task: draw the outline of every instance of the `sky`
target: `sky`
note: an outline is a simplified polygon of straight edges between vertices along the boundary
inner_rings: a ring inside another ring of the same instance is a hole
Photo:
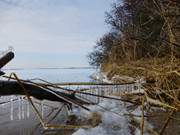
[[[15,57],[12,62],[10,62],[5,68],[37,68],[42,67],[46,68],[55,67],[70,67],[89,66],[87,56],[92,50],[98,39],[104,34],[108,31],[108,27],[104,20],[105,20],[105,12],[110,10],[113,0],[0,0],[0,50],[6,50],[10,46],[14,47]]]

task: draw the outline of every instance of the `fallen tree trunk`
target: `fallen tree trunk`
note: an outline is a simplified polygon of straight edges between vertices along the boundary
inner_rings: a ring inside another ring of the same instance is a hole
[[[0,69],[3,67],[10,61],[14,58],[14,53],[10,51],[11,52],[9,52],[2,57],[0,59]]]
[[[67,98],[68,98],[78,102],[82,104],[87,104],[87,102],[85,102],[75,97],[76,96],[72,93],[70,94],[62,92],[54,91],[52,92],[56,92],[58,94],[64,96],[61,98],[56,96],[56,95],[53,94],[49,91],[43,88],[30,84],[26,83],[22,83],[25,88],[26,89],[28,94],[31,96],[40,100],[47,99],[45,100],[56,101],[60,102],[69,103],[62,98]],[[13,81],[0,81],[0,96],[17,95],[25,95],[24,91],[23,91],[21,86],[17,83],[19,82]]]

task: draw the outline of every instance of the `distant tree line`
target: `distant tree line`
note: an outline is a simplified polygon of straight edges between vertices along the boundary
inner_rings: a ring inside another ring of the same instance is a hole
[[[153,58],[157,57],[158,58],[167,56],[180,57],[180,4],[179,0],[120,0],[115,3],[113,3],[111,11],[106,13],[106,23],[110,25],[111,28],[109,32],[104,35],[98,40],[96,45],[94,48],[93,52],[89,54],[90,65],[99,66],[104,63],[117,63],[121,61],[133,60],[137,60],[143,58]]]

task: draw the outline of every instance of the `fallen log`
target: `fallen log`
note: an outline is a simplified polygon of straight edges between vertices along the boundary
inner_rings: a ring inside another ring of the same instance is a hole
[[[0,69],[4,66],[10,61],[14,58],[14,53],[10,51],[11,52],[9,52],[2,57],[0,59]]]
[[[5,73],[2,71],[0,71],[0,76],[4,75]]]
[[[33,97],[40,100],[44,100],[44,99],[52,101],[56,101],[66,103],[70,103],[66,101],[68,100],[64,100],[64,98],[72,99],[73,100],[81,104],[88,104],[88,103],[84,101],[77,98],[74,93],[67,93],[56,91],[52,91],[55,92],[56,92],[56,94],[64,96],[62,98],[58,97],[50,92],[51,91],[48,91],[43,88],[30,84],[26,83],[22,83],[25,88],[26,89],[28,94]],[[0,81],[0,96],[18,95],[25,95],[25,94],[21,87],[18,83],[19,82],[13,81]]]

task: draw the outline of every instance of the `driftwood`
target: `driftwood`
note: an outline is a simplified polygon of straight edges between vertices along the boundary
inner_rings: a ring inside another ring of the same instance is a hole
[[[6,53],[3,57],[0,58],[0,69],[4,66],[10,61],[14,58],[14,53],[10,51],[11,52]]]
[[[52,101],[56,101],[60,102],[69,103],[63,98],[67,98],[72,100],[81,104],[88,104],[88,103],[79,99],[72,93],[66,93],[53,90],[56,94],[61,95],[62,98],[58,97],[45,89],[31,84],[26,83],[22,83],[26,90],[29,95],[40,100],[44,100],[44,99]],[[25,94],[21,87],[18,83],[19,82],[13,81],[0,81],[0,96],[17,95],[25,95]]]
[[[14,58],[14,53],[10,51],[9,53],[8,51],[5,55],[0,58],[0,69],[3,67],[10,61]],[[1,71],[0,72],[0,76],[4,75],[5,73]]]
[[[2,71],[0,71],[0,76],[4,75],[5,73]]]

